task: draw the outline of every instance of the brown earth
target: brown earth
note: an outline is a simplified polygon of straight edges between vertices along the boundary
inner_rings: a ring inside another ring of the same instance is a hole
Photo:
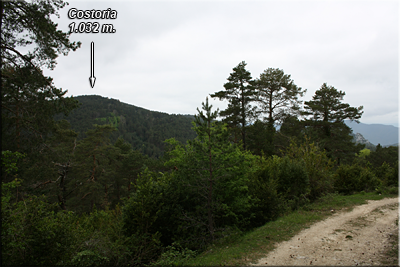
[[[377,201],[370,201],[366,204],[355,207],[351,212],[338,212],[327,219],[317,223],[299,233],[290,240],[278,244],[277,247],[264,258],[260,259],[256,265],[260,266],[289,265],[330,265],[328,266],[337,265],[353,266],[360,265],[383,265],[382,261],[385,250],[389,247],[389,238],[398,232],[399,204],[399,198],[387,198]]]

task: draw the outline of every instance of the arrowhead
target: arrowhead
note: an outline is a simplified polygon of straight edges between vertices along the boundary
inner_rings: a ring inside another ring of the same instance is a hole
[[[91,87],[93,88],[95,83],[96,78],[94,76],[89,78]]]

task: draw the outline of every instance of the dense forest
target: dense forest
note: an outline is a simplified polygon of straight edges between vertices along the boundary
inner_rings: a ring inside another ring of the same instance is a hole
[[[195,256],[210,245],[232,235],[249,231],[331,193],[351,194],[355,192],[398,193],[398,148],[377,146],[375,151],[354,143],[350,128],[344,124],[344,120],[358,121],[363,113],[363,107],[353,107],[342,101],[345,93],[326,83],[316,90],[312,100],[303,102],[301,98],[305,92],[282,69],[268,68],[257,79],[252,77],[244,61],[235,66],[218,92],[211,92],[210,97],[228,102],[225,110],[214,110],[205,95],[195,117],[155,113],[97,96],[65,97],[66,91],[56,88],[51,77],[44,76],[42,67],[54,68],[58,54],[66,55],[80,47],[80,43],[70,43],[68,34],[57,30],[57,26],[50,18],[66,5],[60,0],[46,1],[1,1],[2,164],[1,215],[2,265],[160,265],[168,255],[181,259]],[[36,45],[35,49],[24,54],[19,49],[32,43]]]
[[[192,129],[192,122],[194,117],[190,115],[177,115],[151,111],[131,105],[123,103],[118,100],[105,98],[100,96],[93,95],[73,97],[80,103],[79,107],[71,111],[69,115],[58,114],[55,118],[57,120],[66,119],[71,125],[71,129],[78,133],[78,140],[84,138],[86,132],[96,124],[99,125],[109,124],[116,128],[110,135],[110,139],[113,144],[120,137],[133,146],[132,149],[139,150],[143,153],[151,157],[160,157],[163,153],[165,144],[165,140],[173,137],[180,142],[184,143],[188,140],[195,138],[196,134]]]

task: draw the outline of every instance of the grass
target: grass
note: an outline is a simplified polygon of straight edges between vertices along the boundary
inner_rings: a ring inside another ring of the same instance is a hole
[[[227,265],[231,266],[242,265],[248,265],[257,261],[275,248],[275,244],[290,239],[302,230],[309,227],[316,222],[324,219],[330,216],[338,210],[344,210],[351,211],[353,207],[357,205],[366,204],[368,200],[379,200],[388,197],[396,197],[399,195],[394,195],[384,194],[380,195],[373,193],[367,193],[363,194],[356,194],[348,196],[344,196],[335,194],[329,195],[296,211],[278,218],[279,219],[267,223],[263,226],[238,236],[234,239],[209,246],[205,251],[194,258],[188,260],[183,264],[186,266],[222,266]]]

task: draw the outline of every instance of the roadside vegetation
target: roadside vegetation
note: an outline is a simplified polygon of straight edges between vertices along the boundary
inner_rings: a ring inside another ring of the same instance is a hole
[[[274,249],[276,244],[290,239],[304,229],[308,228],[313,224],[326,218],[339,211],[351,211],[354,206],[366,204],[368,200],[378,200],[389,197],[399,197],[395,194],[378,194],[372,193],[361,193],[345,196],[337,194],[330,194],[325,196],[313,203],[303,207],[296,211],[287,214],[256,229],[230,239],[226,239],[218,244],[214,244],[210,246],[202,253],[196,257],[186,260],[178,260],[174,263],[186,266],[239,266],[248,265],[254,263]],[[385,256],[388,260],[384,263],[391,265],[398,262],[398,241],[395,236],[392,236],[391,241],[392,246]]]

